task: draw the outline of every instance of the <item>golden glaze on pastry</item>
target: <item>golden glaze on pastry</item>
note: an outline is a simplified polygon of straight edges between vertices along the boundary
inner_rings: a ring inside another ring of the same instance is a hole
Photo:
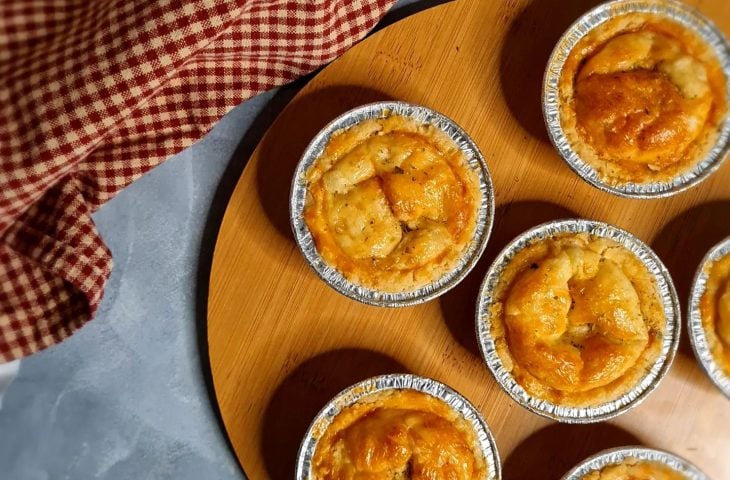
[[[583,477],[582,480],[688,480],[686,476],[664,465],[659,463],[629,458],[618,464],[608,466],[599,471],[593,472]]]
[[[657,286],[651,274],[636,256],[614,241],[585,234],[565,234],[535,242],[518,252],[503,271],[494,293],[494,302],[490,311],[492,331],[501,360],[517,381],[532,395],[561,405],[574,406],[596,405],[616,398],[632,388],[642,377],[660,354],[663,333],[666,322]]]
[[[480,195],[477,177],[456,145],[445,133],[431,125],[424,125],[405,117],[394,115],[386,118],[366,120],[332,136],[324,151],[307,173],[309,192],[304,217],[322,257],[352,282],[384,291],[396,292],[416,289],[436,280],[455,266],[473,235]]]
[[[636,13],[615,18],[594,29],[575,46],[565,64],[560,81],[561,109],[561,124],[572,146],[582,159],[593,166],[607,183],[614,184],[666,181],[690,169],[705,156],[716,140],[717,132],[726,112],[726,81],[719,62],[709,46],[693,33],[679,24],[653,15]]]
[[[345,409],[337,415],[319,440],[312,462],[313,477],[317,480],[396,480],[400,479],[427,480],[486,480],[487,468],[472,427],[462,416],[441,400],[426,394],[409,390],[398,390],[372,395]]]
[[[713,356],[720,367],[730,376],[730,254],[716,261],[710,266],[705,290],[700,303],[700,310],[707,340]]]

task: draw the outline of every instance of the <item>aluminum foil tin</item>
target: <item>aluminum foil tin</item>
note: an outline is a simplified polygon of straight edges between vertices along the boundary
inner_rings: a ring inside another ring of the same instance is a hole
[[[493,224],[495,202],[493,184],[489,170],[482,154],[472,139],[451,119],[426,107],[398,101],[390,101],[367,104],[351,110],[336,118],[317,134],[305,150],[294,174],[290,198],[290,217],[295,240],[306,260],[320,278],[340,293],[366,304],[389,307],[400,307],[423,303],[443,294],[458,284],[472,269],[485,249]],[[332,266],[328,265],[320,255],[303,216],[308,187],[305,174],[323,151],[333,134],[368,119],[386,117],[392,115],[399,115],[409,117],[423,123],[431,124],[443,131],[454,141],[479,179],[481,199],[476,220],[476,227],[472,241],[466,248],[458,265],[448,273],[430,284],[416,290],[397,293],[390,293],[368,288],[351,282]]]
[[[695,276],[691,290],[688,309],[688,324],[690,340],[696,355],[707,374],[714,383],[726,396],[730,399],[730,377],[720,368],[710,350],[704,330],[700,309],[700,301],[705,291],[709,270],[714,262],[730,254],[730,236],[711,249],[702,261]]]
[[[534,413],[565,423],[592,423],[612,418],[638,405],[654,390],[671,366],[680,339],[680,307],[677,294],[670,274],[657,255],[645,244],[630,233],[605,223],[581,219],[569,219],[545,223],[522,234],[505,247],[488,270],[480,290],[477,307],[476,326],[478,341],[484,360],[499,384],[516,402]],[[654,364],[637,385],[619,398],[600,405],[588,407],[570,407],[558,405],[531,395],[517,382],[509,371],[505,369],[499,356],[491,332],[490,308],[493,302],[492,294],[503,271],[515,255],[521,250],[537,241],[567,233],[585,233],[614,240],[630,251],[640,259],[655,279],[663,306],[666,322],[661,352]]]
[[[467,400],[451,388],[432,379],[409,374],[392,374],[374,377],[356,384],[346,389],[333,398],[316,416],[305,435],[298,454],[295,477],[298,480],[312,480],[311,463],[319,440],[333,420],[342,410],[373,394],[394,390],[413,390],[434,396],[450,406],[472,425],[478,442],[487,465],[488,473],[487,480],[499,480],[501,476],[501,466],[495,441],[488,426],[476,408]]]
[[[628,446],[603,451],[588,458],[565,475],[561,480],[581,480],[585,476],[592,472],[600,470],[608,466],[620,463],[626,459],[633,458],[639,460],[654,462],[662,464],[686,476],[688,480],[710,480],[709,477],[688,461],[673,454],[659,450],[635,446]]]
[[[727,90],[726,98],[730,98],[730,46],[720,30],[710,21],[698,12],[685,4],[668,0],[628,1],[617,0],[602,4],[586,13],[570,26],[557,43],[548,62],[544,78],[542,96],[544,117],[551,141],[570,168],[586,181],[599,189],[619,196],[638,198],[655,198],[673,195],[698,184],[718,169],[730,149],[730,114],[726,116],[715,145],[707,155],[691,170],[668,181],[642,184],[630,183],[619,185],[611,185],[604,182],[594,168],[579,157],[570,144],[560,122],[561,101],[558,87],[563,67],[573,47],[590,31],[610,19],[629,13],[651,13],[673,20],[693,31],[711,47],[719,60],[726,78]]]

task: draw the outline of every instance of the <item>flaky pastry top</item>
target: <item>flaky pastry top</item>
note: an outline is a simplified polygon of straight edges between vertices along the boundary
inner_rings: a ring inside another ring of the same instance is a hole
[[[686,476],[667,466],[656,462],[638,460],[633,458],[627,458],[621,463],[607,466],[598,471],[592,472],[582,478],[581,480],[688,480]]]
[[[726,80],[716,55],[700,37],[680,24],[655,15],[634,13],[612,19],[592,30],[572,50],[563,70],[560,83],[560,93],[562,101],[561,123],[572,146],[582,159],[596,168],[603,180],[610,184],[659,182],[666,181],[692,168],[705,156],[716,140],[719,127],[726,113]]]
[[[464,480],[482,480],[487,478],[487,468],[473,428],[461,415],[444,402],[432,396],[412,390],[395,390],[372,395],[345,409],[337,415],[319,440],[312,462],[313,475],[316,480],[431,480],[435,479]]]
[[[322,257],[352,282],[386,292],[399,292],[417,289],[436,280],[455,267],[473,236],[480,199],[478,178],[455,143],[437,127],[397,115],[384,118],[365,120],[332,136],[323,153],[307,172],[308,194],[304,217]]]
[[[700,311],[706,338],[712,354],[718,365],[722,368],[726,375],[730,376],[730,254],[712,263],[709,267],[705,290],[700,302]]]
[[[503,271],[493,295],[494,301],[490,311],[492,333],[502,362],[515,378],[531,395],[565,406],[591,406],[611,401],[634,387],[660,354],[666,321],[658,288],[651,274],[640,260],[630,251],[614,241],[585,234],[564,234],[536,241],[517,253]]]

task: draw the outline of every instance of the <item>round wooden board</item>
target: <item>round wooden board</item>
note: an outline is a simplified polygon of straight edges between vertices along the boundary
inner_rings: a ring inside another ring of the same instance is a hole
[[[668,199],[647,201],[615,198],[584,183],[565,166],[548,141],[541,114],[539,90],[546,60],[557,38],[572,21],[591,6],[587,1],[517,1],[460,0],[425,11],[399,22],[368,38],[320,73],[297,96],[274,123],[251,158],[231,198],[222,223],[213,260],[208,307],[208,343],[215,390],[227,431],[240,461],[250,478],[291,479],[299,442],[313,416],[339,390],[366,377],[387,372],[411,372],[444,381],[465,395],[481,410],[496,437],[507,480],[559,478],[571,465],[602,448],[635,443],[670,450],[695,462],[713,478],[730,478],[730,404],[704,375],[691,352],[685,333],[672,371],[643,405],[611,422],[585,426],[555,424],[525,411],[501,392],[479,357],[474,332],[474,312],[478,286],[491,260],[510,239],[531,226],[555,218],[577,216],[605,221],[629,230],[655,248],[673,274],[684,305],[695,266],[711,245],[730,233],[730,162],[700,187]],[[304,261],[293,240],[287,215],[290,180],[299,156],[313,135],[335,116],[361,103],[394,98],[424,104],[450,116],[469,132],[485,154],[494,178],[497,204],[496,221],[488,249],[475,269],[461,285],[441,298],[416,307],[397,309],[370,308],[345,298],[321,282]],[[730,1],[694,1],[727,34],[730,30]]]

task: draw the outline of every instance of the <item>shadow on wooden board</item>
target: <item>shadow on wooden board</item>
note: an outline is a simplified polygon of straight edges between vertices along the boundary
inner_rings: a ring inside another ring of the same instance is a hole
[[[385,95],[372,89],[343,85],[316,90],[294,99],[282,113],[261,142],[259,148],[259,158],[256,164],[256,179],[258,196],[269,219],[282,236],[294,240],[290,225],[289,204],[290,189],[294,171],[306,147],[317,133],[331,121],[341,114],[360,105],[377,101],[391,100]]]
[[[730,236],[730,200],[720,200],[695,206],[680,214],[664,226],[654,239],[652,246],[669,270],[678,293],[682,312],[685,319],[691,285],[696,271],[702,259],[713,246],[726,237]],[[680,342],[679,352],[694,358],[688,336],[683,332]]]
[[[439,299],[440,306],[447,326],[454,338],[465,348],[478,357],[480,355],[475,334],[475,322],[476,302],[480,286],[489,267],[501,250],[519,234],[539,224],[553,220],[576,217],[575,213],[562,206],[542,201],[520,201],[500,206],[496,209],[494,226],[485,252],[471,273],[458,285]]]
[[[533,0],[514,18],[505,37],[500,56],[499,74],[501,87],[508,107],[514,117],[530,135],[545,142],[549,142],[543,118],[541,97],[543,76],[548,59],[559,38],[580,15],[602,2],[598,0],[568,0],[557,2],[553,0]]]
[[[552,424],[535,432],[526,439],[503,461],[503,479],[508,480],[558,480],[573,467],[586,458],[603,450],[622,446],[641,445],[641,441],[630,433],[609,423],[583,425]]]
[[[272,480],[289,480],[294,478],[296,458],[301,441],[315,415],[338,393],[353,384],[373,376],[391,373],[408,373],[404,366],[391,358],[379,353],[362,349],[342,349],[322,353],[304,362],[293,370],[279,386],[271,398],[264,414],[261,444],[265,466]]]

